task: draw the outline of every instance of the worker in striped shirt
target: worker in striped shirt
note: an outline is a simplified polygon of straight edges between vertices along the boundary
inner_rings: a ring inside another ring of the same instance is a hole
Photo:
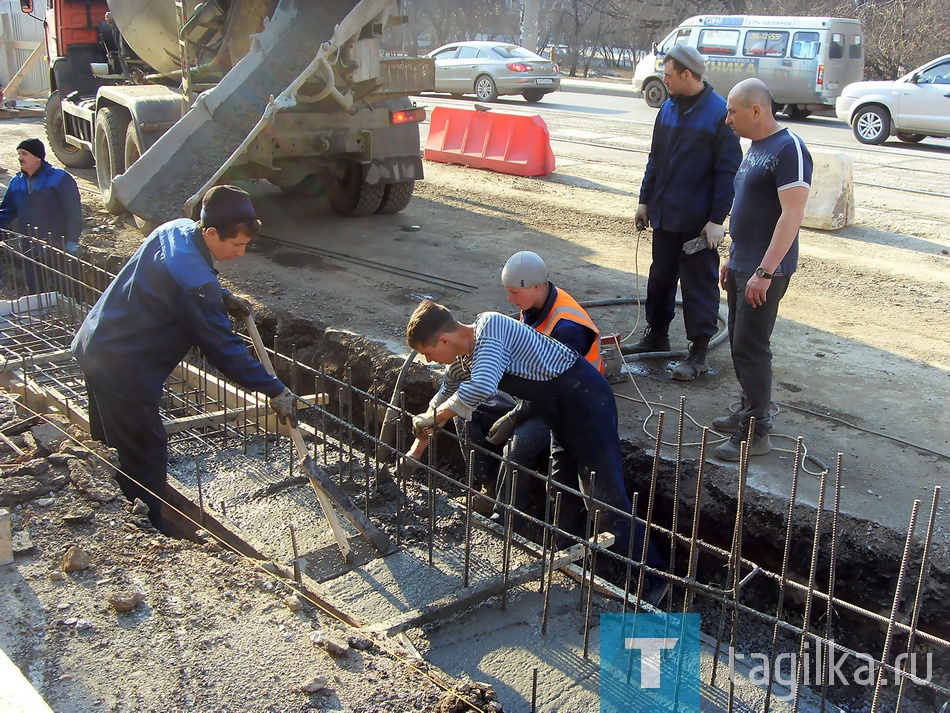
[[[553,480],[567,482],[556,474],[569,470],[576,471],[581,491],[590,492],[593,473],[593,498],[628,514],[632,506],[626,490],[615,397],[608,382],[591,363],[566,346],[520,322],[495,312],[480,313],[473,324],[460,324],[446,307],[427,299],[414,310],[407,327],[407,343],[430,361],[449,365],[462,358],[471,360],[471,375],[441,405],[413,418],[413,429],[417,437],[425,438],[455,415],[468,420],[476,408],[499,390],[530,402],[532,411],[542,418],[552,431]],[[604,509],[600,529],[614,533],[616,540],[612,549],[626,556],[631,533],[630,518]],[[560,528],[584,537],[584,515],[564,512]],[[643,527],[637,526],[633,551],[637,557],[642,553]],[[662,569],[663,563],[651,544],[646,564]]]

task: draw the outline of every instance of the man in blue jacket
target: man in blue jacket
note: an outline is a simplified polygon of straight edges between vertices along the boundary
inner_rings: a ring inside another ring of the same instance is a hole
[[[226,261],[243,256],[248,242],[257,235],[260,225],[249,195],[238,187],[224,185],[213,188],[204,198],[199,222],[181,218],[164,224],[150,235],[109,286],[86,317],[71,346],[84,373],[88,392],[91,436],[117,449],[121,471],[119,482],[130,501],[139,498],[148,506],[151,520],[161,529],[160,505],[167,478],[167,439],[159,411],[164,381],[192,347],[197,345],[215,367],[246,389],[266,393],[281,422],[295,421],[295,396],[257,360],[250,356],[245,345],[232,330],[228,314],[238,319],[250,315],[248,302],[221,288],[213,260]]]
[[[12,178],[0,206],[0,228],[7,228],[16,220],[19,232],[72,254],[77,252],[81,233],[84,226],[80,196],[76,182],[70,174],[61,169],[54,167],[45,161],[45,146],[38,138],[23,140],[17,147],[18,159],[21,171]],[[27,262],[24,270],[29,292],[36,292],[39,285],[32,264]],[[46,257],[40,245],[26,247],[27,254],[41,261],[45,261]]]
[[[664,58],[664,81],[671,95],[661,108],[655,122],[651,150],[642,184],[635,219],[638,230],[653,225],[652,262],[649,275],[646,306],[646,328],[642,338],[629,349],[633,353],[670,351],[669,328],[674,316],[677,282],[681,284],[686,335],[690,343],[688,357],[673,368],[672,378],[688,382],[708,370],[706,357],[710,338],[716,333],[719,307],[718,273],[719,263],[718,248],[725,238],[723,223],[730,210],[734,194],[733,181],[742,156],[738,138],[724,123],[727,103],[701,78],[705,68],[703,57],[692,47],[677,43]],[[683,253],[684,244],[704,234],[708,248],[691,254]]]

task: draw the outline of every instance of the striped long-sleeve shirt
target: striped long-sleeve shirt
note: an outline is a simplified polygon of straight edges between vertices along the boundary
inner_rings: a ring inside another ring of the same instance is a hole
[[[578,355],[574,350],[540,333],[520,322],[496,312],[480,313],[474,322],[475,346],[471,355],[461,357],[447,368],[442,386],[430,404],[437,406],[443,403],[455,413],[468,420],[476,407],[498,391],[499,382],[506,373],[534,381],[548,381],[562,374],[576,362]]]

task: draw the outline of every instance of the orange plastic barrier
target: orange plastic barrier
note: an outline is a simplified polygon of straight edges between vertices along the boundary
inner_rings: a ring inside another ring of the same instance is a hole
[[[539,176],[551,174],[555,169],[555,159],[550,144],[550,135],[544,120],[538,115],[527,116],[490,111],[486,112],[458,108],[437,106],[431,111],[429,132],[424,152],[424,159],[438,162],[458,164],[520,176]]]

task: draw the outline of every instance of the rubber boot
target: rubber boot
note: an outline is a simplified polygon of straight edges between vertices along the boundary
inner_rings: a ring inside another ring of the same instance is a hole
[[[644,330],[643,335],[640,340],[624,349],[624,353],[634,354],[656,352],[665,352],[670,351],[670,343],[668,332],[662,332],[652,326],[647,326]]]
[[[701,337],[691,342],[686,359],[677,364],[672,371],[672,378],[676,380],[685,381],[690,381],[695,379],[700,375],[708,371],[707,356],[709,337]]]

